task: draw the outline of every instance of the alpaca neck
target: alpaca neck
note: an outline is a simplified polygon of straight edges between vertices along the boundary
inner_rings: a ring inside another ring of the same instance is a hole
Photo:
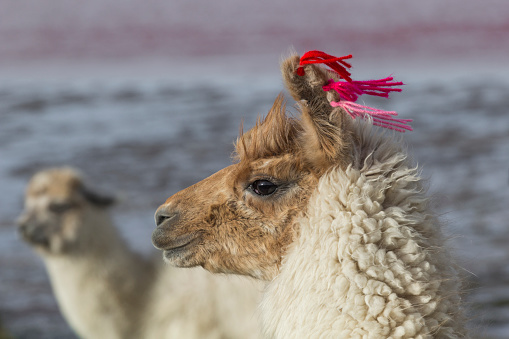
[[[362,168],[337,169],[323,176],[309,201],[306,216],[301,218],[299,236],[290,246],[283,260],[280,273],[268,286],[262,304],[262,312],[265,330],[269,337],[280,338],[316,336],[321,337],[427,337],[431,335],[454,338],[463,335],[462,317],[458,308],[459,279],[445,252],[440,230],[435,218],[427,211],[428,201],[424,195],[417,170],[408,165],[404,154],[387,140],[383,142],[365,135],[359,141],[368,143],[357,148],[364,151],[371,146],[364,159],[357,159]]]
[[[87,226],[97,231],[86,241],[81,242],[75,246],[75,250],[61,255],[46,255],[45,260],[54,292],[58,300],[62,312],[72,326],[80,336],[87,338],[105,337],[110,338],[125,338],[136,337],[137,319],[136,313],[142,312],[144,296],[144,292],[148,291],[151,279],[154,274],[154,267],[137,254],[131,251],[112,225],[107,215],[96,214],[87,221]]]

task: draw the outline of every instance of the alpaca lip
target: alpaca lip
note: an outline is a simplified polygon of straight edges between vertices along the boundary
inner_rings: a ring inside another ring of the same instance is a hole
[[[162,228],[157,227],[152,235],[152,241],[155,247],[166,252],[177,252],[182,251],[185,247],[189,245],[200,237],[196,234],[192,233],[174,237],[168,234],[168,232]]]
[[[175,239],[174,245],[165,247],[164,250],[163,254],[165,258],[169,259],[184,252],[185,252],[191,247],[198,241],[199,241],[199,237],[197,236],[192,235],[189,235],[181,237]]]
[[[179,237],[175,239],[168,245],[163,249],[168,250],[174,250],[185,247],[186,246],[190,244],[195,239],[194,235],[187,235]]]

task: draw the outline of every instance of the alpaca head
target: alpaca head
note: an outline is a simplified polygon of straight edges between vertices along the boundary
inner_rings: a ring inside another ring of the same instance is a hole
[[[156,212],[156,228],[152,237],[154,245],[164,251],[165,260],[177,266],[188,267],[199,265],[213,272],[244,274],[263,279],[270,279],[276,275],[286,246],[292,242],[299,229],[295,226],[306,207],[307,201],[317,184],[319,177],[332,167],[344,167],[351,162],[351,124],[340,109],[333,109],[328,102],[335,99],[321,89],[332,76],[314,65],[305,66],[305,76],[296,75],[299,60],[299,56],[292,56],[282,63],[283,78],[290,93],[299,103],[301,114],[300,120],[286,116],[283,98],[279,96],[265,119],[238,138],[236,145],[236,162],[206,179],[170,197]]]
[[[24,239],[42,254],[56,254],[65,253],[72,249],[82,236],[86,216],[112,204],[114,199],[102,196],[87,189],[84,185],[81,178],[76,171],[69,168],[56,168],[39,172],[33,176],[28,185],[25,197],[25,208],[18,221],[19,231]]]

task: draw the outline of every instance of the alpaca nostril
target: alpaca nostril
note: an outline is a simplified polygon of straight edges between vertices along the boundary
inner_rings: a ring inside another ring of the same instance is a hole
[[[31,222],[30,223],[30,218],[24,215],[23,215],[17,219],[16,222],[18,230],[21,234],[27,234],[29,231],[30,226]]]
[[[159,225],[167,219],[167,216],[161,215],[162,214],[157,214],[155,217],[155,221],[157,226]]]
[[[168,220],[176,220],[179,214],[177,211],[173,211],[159,208],[156,212],[155,216],[155,220],[156,226],[160,226],[165,222]]]
[[[23,235],[26,235],[28,233],[27,230],[27,224],[25,223],[18,223],[18,232]]]

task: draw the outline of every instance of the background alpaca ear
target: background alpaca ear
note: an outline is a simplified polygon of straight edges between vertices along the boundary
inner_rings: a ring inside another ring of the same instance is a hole
[[[295,55],[288,58],[282,62],[281,69],[285,84],[290,93],[299,104],[302,115],[301,120],[303,130],[299,139],[305,158],[318,173],[322,173],[331,167],[339,165],[344,168],[351,162],[351,123],[342,108],[335,108],[330,105],[330,101],[340,101],[335,91],[325,92],[322,87],[327,84],[329,79],[335,75],[316,65],[304,65],[304,76],[298,75],[296,71],[299,66],[300,57]]]
[[[101,208],[105,208],[109,207],[115,203],[115,199],[113,197],[100,194],[89,189],[83,186],[82,188],[81,186],[80,192],[87,201],[96,206]]]

